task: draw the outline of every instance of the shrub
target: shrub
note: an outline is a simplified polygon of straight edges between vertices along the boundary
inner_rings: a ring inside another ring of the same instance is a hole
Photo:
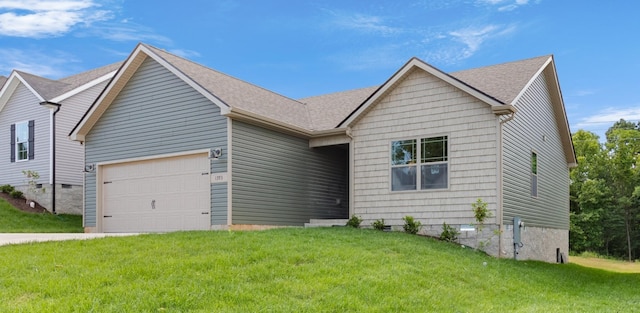
[[[440,239],[446,241],[450,242],[454,242],[459,238],[457,237],[460,233],[455,228],[443,222],[443,230],[441,234],[440,235]]]
[[[14,190],[10,192],[10,196],[13,198],[18,199],[22,199],[23,197],[23,192],[18,190]]]
[[[9,194],[16,189],[12,186],[8,184],[7,184],[5,185],[0,186],[0,191],[4,193]]]
[[[372,225],[374,229],[378,230],[383,231],[385,227],[384,219],[379,219],[375,221],[370,225]]]
[[[487,207],[489,205],[485,202],[481,200],[483,199],[478,198],[476,202],[472,204],[472,209],[474,213],[474,216],[478,224],[483,225],[485,221],[486,218],[492,217],[492,216],[491,212],[490,212]]]
[[[402,219],[405,221],[403,228],[406,233],[413,234],[417,234],[421,227],[421,222],[416,220],[411,216],[406,216]]]
[[[348,221],[345,226],[349,226],[355,228],[359,228],[360,224],[361,224],[362,220],[359,216],[353,215]]]

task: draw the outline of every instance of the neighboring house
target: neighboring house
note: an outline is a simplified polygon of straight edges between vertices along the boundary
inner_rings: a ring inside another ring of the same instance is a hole
[[[9,184],[24,192],[26,196],[36,201],[50,211],[61,213],[82,214],[84,147],[68,139],[67,135],[105,86],[121,63],[107,66],[57,80],[53,80],[15,70],[8,77],[0,90],[0,128],[7,134],[0,137],[0,164],[0,185]],[[22,171],[36,171],[40,177],[36,182],[35,190],[29,190],[28,179]],[[46,102],[55,104],[52,109],[42,103]],[[55,203],[52,201],[55,189]],[[55,130],[53,127],[55,114]],[[60,109],[56,112],[58,103]],[[55,176],[55,188],[53,184]]]
[[[460,230],[474,223],[471,204],[480,198],[486,202],[493,217],[488,220],[480,239],[490,242],[487,251],[492,255],[508,257],[514,253],[513,222],[517,216],[525,223],[519,257],[555,261],[557,251],[568,253],[569,201],[569,167],[576,162],[553,59],[548,56],[449,74],[413,58],[381,86],[293,100],[147,45],[140,43],[70,134],[71,138],[85,145],[85,190],[84,225],[87,232],[123,232],[203,229],[252,228],[275,225],[303,225],[313,219],[345,219],[354,214],[362,217],[366,227],[379,218],[399,230],[404,216],[411,215],[423,223],[422,233],[438,236],[444,222]],[[462,232],[461,243],[478,246],[474,232]],[[502,230],[501,235],[493,236],[493,230]]]

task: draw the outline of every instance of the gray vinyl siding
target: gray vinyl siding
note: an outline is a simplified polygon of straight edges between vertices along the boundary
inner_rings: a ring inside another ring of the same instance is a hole
[[[227,197],[228,187],[227,183],[216,183],[211,185],[212,208],[211,221],[212,225],[226,225],[228,216],[228,204]]]
[[[535,81],[516,104],[517,112],[514,119],[504,125],[503,153],[504,163],[504,192],[503,205],[504,209],[503,220],[505,224],[512,224],[515,216],[520,216],[526,225],[551,228],[568,229],[569,225],[569,171],[555,119],[545,77],[543,73]],[[531,151],[537,152],[538,168],[538,198],[531,196]]]
[[[489,210],[496,216],[497,200],[498,121],[489,105],[424,71],[417,69],[409,74],[384,96],[353,126],[354,146],[354,214],[362,217],[366,226],[377,219],[384,219],[388,225],[403,225],[403,216],[410,215],[426,225],[441,225],[445,222],[451,225],[474,223],[471,204],[479,198],[488,203]],[[416,139],[447,135],[449,148],[448,156],[449,188],[444,189],[405,191],[391,191],[391,142],[397,140]],[[490,218],[486,224],[494,223],[496,219]]]
[[[20,82],[0,113],[0,185],[5,184],[10,184],[16,186],[26,185],[25,177],[22,173],[23,170],[28,170],[37,171],[40,176],[38,183],[48,184],[50,177],[50,139],[49,135],[50,127],[50,114],[48,109],[40,105],[40,100],[26,87]],[[34,142],[34,160],[10,162],[10,149],[16,149],[10,145],[10,125],[31,120],[34,120],[35,133]]]
[[[107,84],[107,81],[99,84],[66,99],[61,102],[62,106],[56,116],[56,181],[61,184],[82,185],[83,181],[84,148],[79,142],[70,140],[68,136],[70,132]]]
[[[159,155],[219,147],[225,151],[227,144],[227,119],[220,115],[219,108],[187,84],[151,58],[147,58],[100,119],[86,136],[85,149],[86,163],[93,163]],[[85,193],[85,226],[96,226],[96,173],[86,174]],[[212,160],[212,172],[226,171],[226,153],[218,160]]]
[[[309,148],[308,140],[288,135],[241,122],[233,121],[232,126],[233,145],[232,214],[233,224],[286,225],[301,225],[313,218],[323,219],[348,218],[348,191],[347,187],[348,150],[335,147]]]

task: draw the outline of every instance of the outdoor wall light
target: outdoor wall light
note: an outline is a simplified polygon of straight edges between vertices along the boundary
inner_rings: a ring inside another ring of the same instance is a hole
[[[209,154],[209,158],[212,159],[216,160],[220,158],[222,154],[222,148],[214,148],[210,150]]]

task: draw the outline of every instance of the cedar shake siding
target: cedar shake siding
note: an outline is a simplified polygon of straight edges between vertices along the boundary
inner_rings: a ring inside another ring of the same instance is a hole
[[[366,225],[377,219],[384,219],[387,225],[403,225],[402,218],[407,215],[411,215],[425,224],[440,225],[445,221],[449,224],[469,224],[474,222],[470,204],[481,198],[489,204],[489,208],[495,216],[497,203],[497,168],[498,120],[488,105],[423,70],[413,69],[407,76],[385,95],[353,126],[354,145],[354,213],[362,217]],[[391,141],[425,138],[447,135],[449,148],[448,155],[449,189],[405,191],[391,191]]]

